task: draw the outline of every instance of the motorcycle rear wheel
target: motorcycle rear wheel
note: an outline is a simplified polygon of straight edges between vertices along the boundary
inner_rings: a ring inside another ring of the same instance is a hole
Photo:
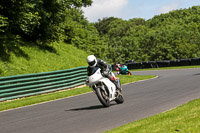
[[[96,93],[99,100],[104,107],[109,107],[110,105],[109,96],[105,94],[104,90],[99,87],[97,88],[96,89]]]
[[[117,97],[115,101],[117,104],[122,104],[124,101],[123,95],[120,93],[122,92],[120,92]]]
[[[128,70],[128,75],[132,75],[133,74],[129,71]]]

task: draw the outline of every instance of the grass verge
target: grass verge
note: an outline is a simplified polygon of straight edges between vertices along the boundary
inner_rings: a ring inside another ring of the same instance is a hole
[[[157,115],[150,117],[134,122],[127,124],[107,132],[105,133],[173,133],[177,132],[186,133],[196,133],[200,132],[200,99],[198,99],[196,100],[190,101],[189,103],[182,105],[174,109]]]
[[[45,94],[39,95],[28,97],[23,98],[19,99],[12,100],[10,101],[0,102],[0,111],[16,108],[26,106],[43,102],[50,101],[63,98],[67,98],[68,97],[77,95],[87,93],[93,91],[88,87],[81,87],[83,88],[78,88],[74,89],[61,91],[52,93]],[[149,79],[154,77],[156,76],[152,76],[136,75],[129,76],[127,75],[120,75],[116,77],[120,77],[121,84],[124,84],[134,82],[141,80]]]
[[[58,43],[60,44],[56,44],[52,45],[53,52],[44,49],[38,48],[39,47],[33,45],[21,46],[21,49],[24,53],[25,57],[23,56],[16,55],[15,53],[11,53],[10,61],[4,61],[0,60],[0,77],[16,75],[27,74],[45,72],[60,70],[68,69],[82,66],[86,66],[88,65],[86,61],[86,59],[88,55],[85,51],[80,50],[77,48],[73,46],[63,43]]]

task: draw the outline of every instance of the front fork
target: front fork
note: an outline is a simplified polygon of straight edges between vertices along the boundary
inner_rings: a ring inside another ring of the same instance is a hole
[[[98,87],[103,90],[106,95],[109,96],[109,93],[106,89],[103,83],[101,81],[101,83],[97,85],[95,84],[89,87],[92,88],[93,91],[96,95],[96,88]]]

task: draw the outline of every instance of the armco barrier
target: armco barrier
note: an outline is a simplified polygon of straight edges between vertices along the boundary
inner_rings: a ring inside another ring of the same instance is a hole
[[[74,87],[85,84],[85,83],[87,76],[87,68],[85,65],[84,67],[80,67],[64,70],[40,73],[33,74],[29,74],[13,76],[4,77],[0,77],[0,101],[2,101],[23,97],[28,96],[45,93],[60,90]]]

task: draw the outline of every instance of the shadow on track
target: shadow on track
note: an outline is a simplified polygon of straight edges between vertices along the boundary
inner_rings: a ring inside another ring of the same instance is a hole
[[[102,105],[93,105],[95,106],[84,107],[80,108],[76,108],[67,110],[64,111],[76,111],[89,110],[94,110],[107,108]],[[114,105],[116,104],[111,104],[111,106]]]

